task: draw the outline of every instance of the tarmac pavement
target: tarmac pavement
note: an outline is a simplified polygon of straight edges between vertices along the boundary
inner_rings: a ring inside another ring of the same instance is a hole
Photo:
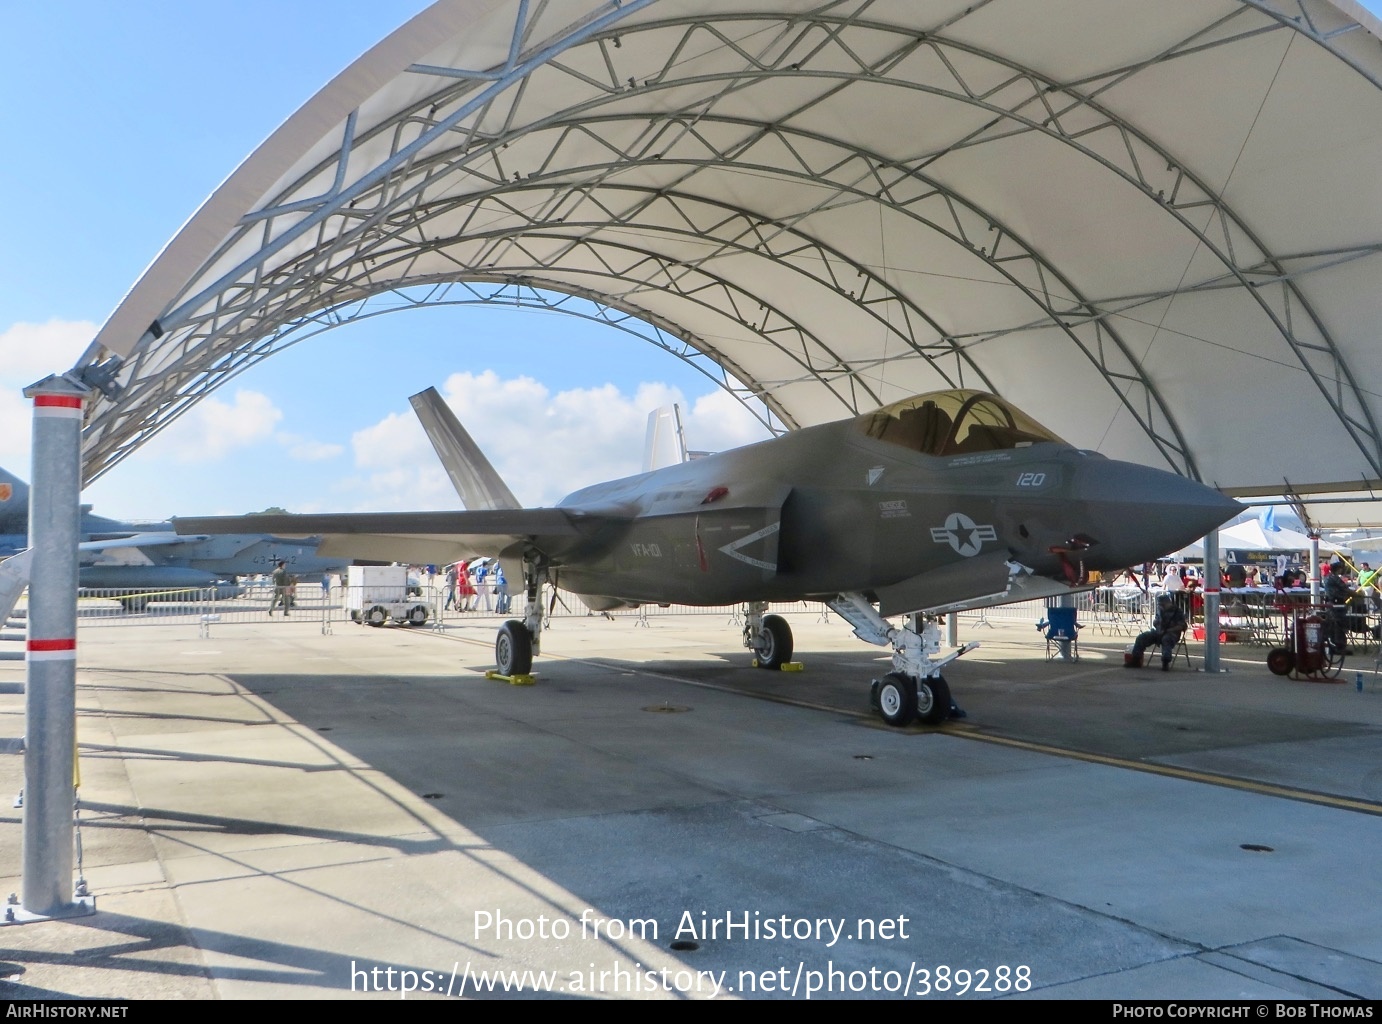
[[[98,899],[96,915],[7,927],[0,934],[0,995],[9,998],[397,998],[406,997],[813,998],[1378,999],[1382,993],[1382,694],[1371,655],[1347,665],[1344,684],[1302,684],[1268,674],[1260,648],[1227,646],[1226,675],[1122,669],[1124,637],[1083,634],[1079,663],[1050,662],[1029,623],[964,634],[983,643],[945,673],[968,717],[939,728],[887,729],[868,711],[868,680],[887,671],[886,653],[856,641],[841,622],[791,615],[804,673],[754,671],[724,615],[559,620],[545,635],[536,686],[489,680],[495,619],[475,619],[441,632],[282,620],[214,626],[208,639],[187,625],[83,625],[79,638],[80,833],[83,875]],[[0,735],[22,736],[24,662],[0,659]],[[20,891],[21,812],[0,816],[4,892]],[[22,788],[23,756],[0,755],[0,792]]]

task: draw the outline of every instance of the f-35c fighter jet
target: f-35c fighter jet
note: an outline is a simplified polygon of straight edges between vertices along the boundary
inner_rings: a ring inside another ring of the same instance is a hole
[[[557,582],[596,611],[647,604],[747,605],[743,640],[762,669],[778,669],[793,656],[793,636],[785,619],[765,613],[768,601],[822,601],[848,621],[861,639],[894,649],[893,671],[873,687],[873,702],[888,723],[939,722],[950,713],[950,693],[940,670],[967,648],[941,653],[940,629],[916,615],[895,626],[889,619],[909,613],[928,615],[1066,593],[1087,585],[1090,573],[1137,565],[1187,545],[1241,510],[1241,505],[1194,480],[1075,448],[993,393],[966,390],[936,392],[894,403],[874,412],[577,491],[552,508],[522,509],[434,390],[413,399],[470,511],[254,516],[254,529],[323,535],[319,553],[422,563],[484,555],[500,557],[511,580],[524,579],[527,600],[523,616],[499,627],[495,658],[502,675],[526,675],[540,650],[543,583]],[[242,519],[181,519],[179,532],[245,531]]]

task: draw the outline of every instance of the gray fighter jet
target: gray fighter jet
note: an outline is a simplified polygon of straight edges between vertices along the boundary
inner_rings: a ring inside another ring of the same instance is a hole
[[[317,539],[290,527],[277,537],[260,529],[227,536],[183,536],[175,532],[170,522],[124,522],[93,514],[89,505],[81,506],[78,580],[82,592],[120,591],[120,602],[133,609],[143,608],[150,593],[193,589],[211,591],[220,598],[239,594],[238,577],[272,572],[277,560],[287,560],[290,571],[301,578],[320,577],[321,573],[343,571],[351,559],[318,557]],[[0,559],[16,554],[27,547],[28,515],[28,484],[5,470],[0,468]]]
[[[540,647],[544,582],[574,593],[595,611],[648,604],[747,605],[743,640],[760,668],[777,669],[792,659],[793,637],[786,620],[765,612],[768,601],[822,601],[842,616],[864,641],[894,648],[893,672],[874,682],[873,701],[890,725],[942,721],[950,712],[950,693],[940,670],[967,648],[941,653],[940,629],[919,616],[1068,593],[1088,585],[1089,574],[1147,562],[1202,536],[1241,510],[1240,504],[1192,480],[1073,447],[995,394],[955,389],[908,399],[852,419],[802,429],[778,438],[576,491],[553,508],[521,509],[459,423],[428,428],[472,511],[254,517],[262,529],[295,527],[323,535],[322,553],[436,563],[485,553],[521,570],[527,601],[523,618],[504,622],[496,639],[496,661],[502,675],[526,675]],[[245,519],[178,519],[178,531],[201,533],[246,529]],[[451,412],[424,394],[413,400],[442,422]],[[456,461],[469,463],[457,480]],[[888,619],[909,614],[902,626]]]

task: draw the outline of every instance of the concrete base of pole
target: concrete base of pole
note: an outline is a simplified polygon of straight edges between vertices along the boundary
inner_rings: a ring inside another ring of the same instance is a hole
[[[76,897],[67,907],[48,914],[40,914],[27,911],[12,897],[12,902],[6,906],[5,914],[0,919],[0,926],[29,924],[45,921],[89,916],[96,914],[96,896]]]

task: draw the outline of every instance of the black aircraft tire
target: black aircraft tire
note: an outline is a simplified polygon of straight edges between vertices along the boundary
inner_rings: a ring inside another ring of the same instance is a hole
[[[520,620],[508,620],[498,630],[495,647],[495,657],[497,669],[501,675],[512,676],[530,674],[532,665],[532,639],[526,627]]]
[[[374,606],[364,613],[364,620],[367,625],[377,628],[382,626],[388,621],[388,612],[383,606]]]
[[[946,681],[940,675],[923,679],[917,681],[916,713],[919,720],[927,724],[939,724],[947,720],[951,713],[951,695]]]
[[[892,672],[883,678],[878,689],[878,705],[879,713],[887,724],[900,728],[909,725],[916,716],[917,688],[914,680],[902,673]]]
[[[775,615],[767,615],[763,617],[763,627],[754,650],[759,668],[777,671],[785,663],[790,662],[793,652],[793,636],[790,626],[782,617]]]
[[[1286,648],[1274,648],[1269,653],[1266,660],[1267,667],[1274,675],[1283,676],[1289,675],[1294,668],[1295,660],[1293,652]]]

